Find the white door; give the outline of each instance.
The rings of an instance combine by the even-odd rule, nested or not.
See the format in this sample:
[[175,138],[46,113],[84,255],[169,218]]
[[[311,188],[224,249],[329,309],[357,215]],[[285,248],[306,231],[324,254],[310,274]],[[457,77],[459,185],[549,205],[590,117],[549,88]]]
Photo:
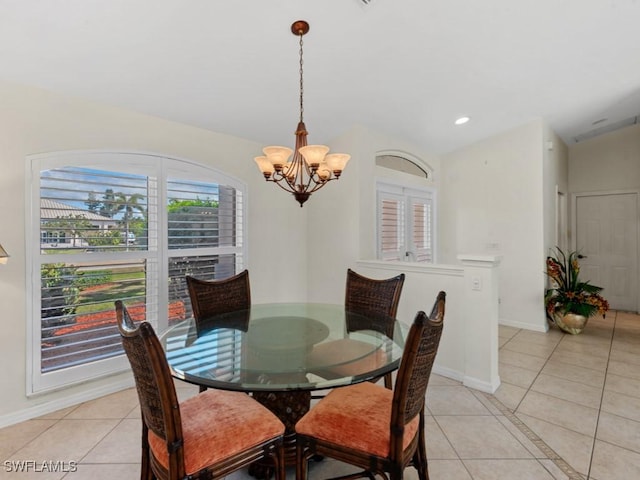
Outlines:
[[602,294],[609,302],[612,309],[637,312],[638,290],[638,197],[637,193],[613,193],[594,195],[580,195],[576,197],[576,249],[584,257],[580,259],[581,271],[581,278],[604,288]]

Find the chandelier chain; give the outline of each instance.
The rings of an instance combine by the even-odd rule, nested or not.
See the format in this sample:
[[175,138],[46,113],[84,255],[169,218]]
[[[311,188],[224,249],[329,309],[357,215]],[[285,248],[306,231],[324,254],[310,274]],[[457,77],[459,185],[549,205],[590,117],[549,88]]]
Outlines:
[[303,94],[304,90],[303,83],[303,36],[301,33],[299,43],[300,46],[299,53],[300,58],[299,63],[299,72],[300,78],[299,82],[300,88],[300,95],[299,99],[300,107],[300,122],[303,122],[303,113],[304,109],[303,104]]

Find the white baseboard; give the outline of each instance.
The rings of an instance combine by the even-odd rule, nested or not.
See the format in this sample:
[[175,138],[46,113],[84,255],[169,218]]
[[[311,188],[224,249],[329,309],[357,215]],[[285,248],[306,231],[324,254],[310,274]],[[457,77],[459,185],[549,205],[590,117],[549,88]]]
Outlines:
[[106,385],[86,389],[81,392],[29,407],[0,416],[0,428],[12,425],[41,416],[69,407],[129,388],[135,385],[132,377],[128,378],[120,379]]
[[487,393],[493,394],[500,386],[501,382],[499,377],[496,378],[491,382],[482,381],[472,377],[465,377],[463,380],[463,385],[467,387]]
[[504,319],[501,318],[499,321],[499,325],[502,325],[516,328],[545,333],[549,330],[549,326],[547,322],[543,325],[532,325],[528,323],[521,322]]
[[437,365],[433,366],[432,372],[434,373],[453,380],[461,382],[464,386],[484,392],[493,394],[497,390],[500,385],[500,378],[498,377],[492,382],[483,381],[473,377],[466,376],[462,373],[458,371]]
[[446,367],[443,367],[435,363],[431,371],[434,373],[453,380],[461,382],[463,381],[464,377],[463,373]]

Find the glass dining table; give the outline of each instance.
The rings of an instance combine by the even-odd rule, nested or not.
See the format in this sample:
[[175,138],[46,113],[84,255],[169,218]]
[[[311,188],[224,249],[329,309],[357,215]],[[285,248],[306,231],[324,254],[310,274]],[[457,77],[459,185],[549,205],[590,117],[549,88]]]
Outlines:
[[330,389],[379,378],[398,368],[403,349],[406,328],[398,321],[387,316],[363,315],[347,311],[344,306],[318,303],[274,303],[252,305],[250,309],[222,314],[197,322],[192,318],[175,325],[165,332],[160,338],[174,377],[193,384],[214,388],[247,392],[277,415],[286,426],[285,440],[287,464],[295,463],[295,423],[309,410],[313,391]]

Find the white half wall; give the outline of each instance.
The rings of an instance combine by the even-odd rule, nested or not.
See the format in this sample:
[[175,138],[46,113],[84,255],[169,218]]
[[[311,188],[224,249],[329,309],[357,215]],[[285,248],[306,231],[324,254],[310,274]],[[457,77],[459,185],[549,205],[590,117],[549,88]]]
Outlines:
[[405,280],[397,314],[397,319],[409,327],[419,310],[429,314],[439,291],[447,292],[443,333],[433,371],[441,375],[460,381],[466,386],[492,394],[500,385],[498,370],[498,275],[500,257],[487,255],[460,255],[461,265],[428,265],[410,262],[357,261],[354,267],[358,273],[373,278],[382,279],[405,273]]

